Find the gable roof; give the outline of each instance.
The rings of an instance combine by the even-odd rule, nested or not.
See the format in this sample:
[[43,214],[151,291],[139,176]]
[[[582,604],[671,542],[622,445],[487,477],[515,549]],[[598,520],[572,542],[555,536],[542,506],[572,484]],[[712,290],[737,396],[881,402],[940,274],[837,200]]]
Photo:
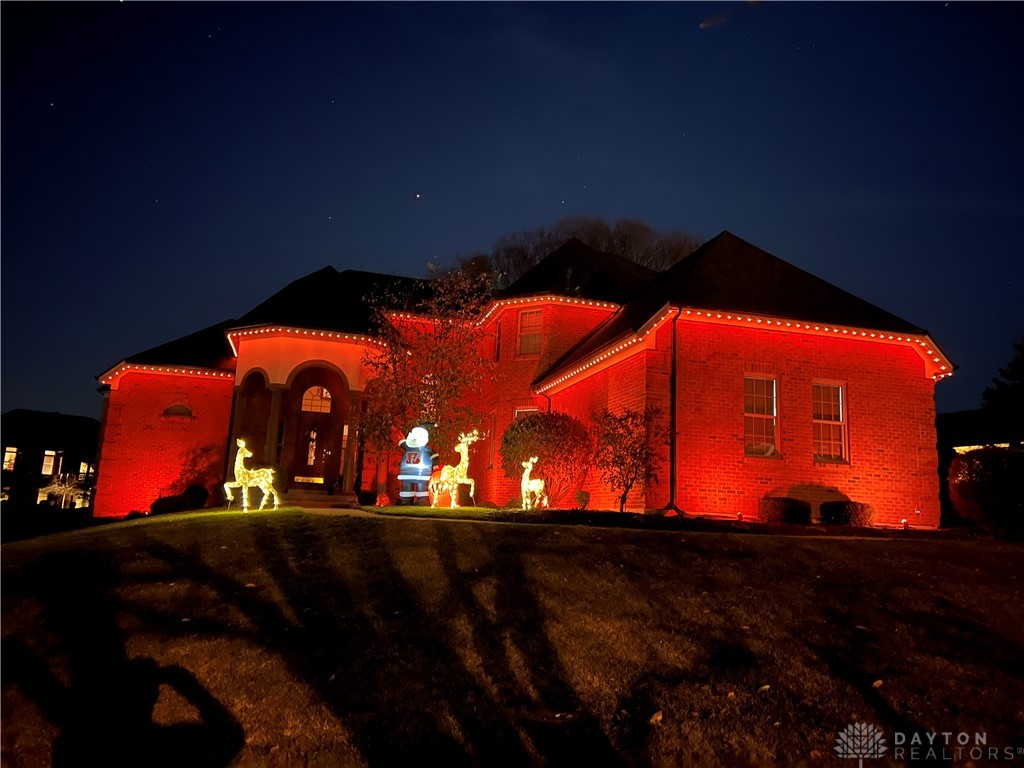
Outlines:
[[144,365],[185,365],[215,369],[232,368],[233,351],[226,337],[227,331],[233,328],[270,324],[312,329],[360,333],[371,333],[373,318],[373,302],[384,299],[414,300],[423,296],[430,282],[419,279],[351,270],[338,271],[328,266],[294,281],[237,319],[228,319],[193,333],[129,356],[123,362]]
[[205,368],[215,369],[232,367],[231,360],[234,356],[225,336],[226,330],[235,324],[235,320],[226,320],[193,333],[137,353],[125,358],[124,362],[146,365],[185,364]]
[[544,258],[501,293],[502,298],[544,294],[584,298],[622,304],[636,296],[636,291],[660,273],[624,257],[594,250],[577,238],[572,238]]
[[925,334],[923,329],[769,253],[727,231],[724,231],[665,272],[655,287],[659,298],[677,305],[734,310],[783,318],[851,326],[904,333]]
[[236,327],[271,324],[313,329],[367,334],[373,330],[374,302],[401,303],[421,298],[429,288],[429,281],[401,276],[388,275],[354,270],[338,271],[328,266],[301,278],[297,279],[239,318],[235,323]]
[[592,357],[598,351],[636,334],[667,305],[743,312],[780,318],[927,336],[925,330],[767,252],[727,231],[723,231],[639,289],[637,297],[533,380],[537,384]]
[[15,445],[23,449],[30,448],[53,450],[76,450],[83,451],[88,455],[94,455],[99,431],[99,421],[95,418],[77,415],[22,409],[13,409],[3,413],[0,421],[2,425],[3,441],[5,445]]

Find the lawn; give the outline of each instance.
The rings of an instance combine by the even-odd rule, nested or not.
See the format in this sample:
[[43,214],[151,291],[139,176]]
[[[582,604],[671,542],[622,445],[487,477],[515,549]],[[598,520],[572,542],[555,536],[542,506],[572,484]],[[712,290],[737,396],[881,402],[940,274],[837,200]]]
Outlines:
[[985,732],[989,747],[1024,748],[1024,625],[1020,544],[988,540],[808,537],[472,522],[285,510],[254,513],[205,512],[131,521],[2,545],[2,762],[6,766],[91,765],[526,765],[857,765],[835,756],[836,735],[854,721],[882,728],[891,758],[895,731]]

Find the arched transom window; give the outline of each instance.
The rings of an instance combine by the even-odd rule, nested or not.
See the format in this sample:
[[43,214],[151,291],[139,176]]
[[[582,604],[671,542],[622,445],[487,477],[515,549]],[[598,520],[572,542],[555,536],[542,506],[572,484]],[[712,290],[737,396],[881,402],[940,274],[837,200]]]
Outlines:
[[305,412],[328,413],[331,409],[331,395],[328,389],[318,386],[314,386],[306,390],[303,396],[301,410]]

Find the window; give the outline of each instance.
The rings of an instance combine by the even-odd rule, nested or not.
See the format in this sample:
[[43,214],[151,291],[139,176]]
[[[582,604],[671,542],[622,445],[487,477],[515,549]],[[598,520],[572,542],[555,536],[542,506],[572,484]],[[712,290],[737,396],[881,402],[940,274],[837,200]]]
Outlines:
[[331,409],[331,394],[326,388],[317,386],[308,388],[303,395],[301,410],[305,412],[325,413],[329,413]]
[[163,411],[162,415],[168,417],[193,418],[193,413],[190,407],[183,403],[177,403],[168,407]]
[[57,460],[56,451],[48,450],[44,452],[41,474],[48,476],[54,474],[54,469],[56,463],[58,472],[59,470],[59,464],[57,464]]
[[542,310],[521,310],[519,316],[518,355],[532,355],[541,353],[542,339],[541,329],[542,325]]
[[526,407],[524,408],[519,408],[515,409],[514,416],[514,420],[526,415],[538,412],[538,408],[532,407]]
[[812,383],[814,457],[818,461],[847,462],[844,389],[841,384],[827,383]]
[[14,471],[17,455],[17,447],[6,447],[4,451],[3,465],[2,468],[6,471]]
[[763,378],[747,376],[744,379],[744,447],[746,456],[776,456],[777,447],[776,424],[777,417],[776,404],[776,382],[774,378]]

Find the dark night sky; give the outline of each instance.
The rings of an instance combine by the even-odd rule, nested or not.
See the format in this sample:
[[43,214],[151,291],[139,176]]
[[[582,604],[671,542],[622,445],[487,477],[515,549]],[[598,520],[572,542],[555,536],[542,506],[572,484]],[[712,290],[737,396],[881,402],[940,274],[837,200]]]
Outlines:
[[1024,226],[1024,45],[1024,3],[581,4],[2,3],[2,405],[99,416],[95,376],[135,352],[244,312],[288,282],[326,265],[420,275],[427,265],[489,248],[499,236],[576,214],[642,218],[658,229],[685,229],[708,238],[725,229],[927,329],[961,370],[936,388],[939,411],[973,407],[1024,331],[1022,249]]

